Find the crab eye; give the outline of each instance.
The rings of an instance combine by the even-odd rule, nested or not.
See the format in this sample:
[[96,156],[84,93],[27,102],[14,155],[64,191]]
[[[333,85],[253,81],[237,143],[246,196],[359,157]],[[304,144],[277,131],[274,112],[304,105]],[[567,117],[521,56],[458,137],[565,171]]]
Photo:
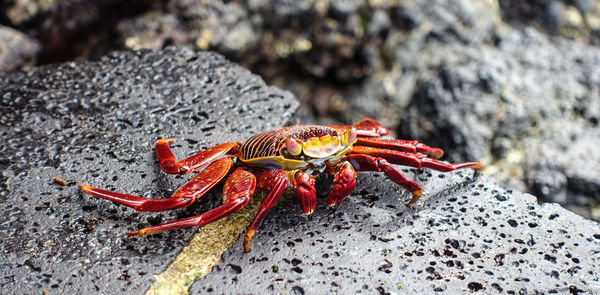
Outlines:
[[357,132],[355,128],[353,127],[348,133],[348,142],[351,143],[355,141],[357,136]]
[[287,138],[285,142],[286,147],[289,153],[294,156],[300,154],[301,150],[301,146],[299,145],[295,139],[291,138]]
[[356,140],[357,134],[357,132],[355,128],[353,127],[348,129],[347,130],[343,137],[342,142],[343,145],[348,145],[352,143]]

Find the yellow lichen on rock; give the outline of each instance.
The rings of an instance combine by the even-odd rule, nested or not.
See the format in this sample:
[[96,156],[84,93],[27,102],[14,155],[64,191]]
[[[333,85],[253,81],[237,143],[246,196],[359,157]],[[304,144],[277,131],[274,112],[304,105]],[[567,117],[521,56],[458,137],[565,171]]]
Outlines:
[[[238,240],[240,236],[246,229],[253,218],[256,214],[265,196],[263,192],[255,193],[245,208],[224,218],[206,225],[193,237],[188,246],[186,246],[166,270],[162,273],[154,276],[155,281],[146,293],[148,295],[179,294],[188,294],[189,287],[198,279],[210,273],[212,269],[216,264],[220,263],[222,254]],[[240,246],[239,251],[244,251]]]

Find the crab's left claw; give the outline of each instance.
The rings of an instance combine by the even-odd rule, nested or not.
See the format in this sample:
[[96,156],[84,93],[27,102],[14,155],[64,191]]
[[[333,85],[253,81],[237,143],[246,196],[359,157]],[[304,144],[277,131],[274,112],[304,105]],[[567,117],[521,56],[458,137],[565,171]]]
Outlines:
[[314,185],[314,180],[312,176],[308,173],[301,171],[292,171],[293,179],[290,179],[292,184],[295,188],[296,197],[298,201],[301,206],[303,211],[306,215],[310,215],[314,210],[316,206],[316,191]]
[[233,154],[237,151],[238,143],[232,142],[220,144],[198,153],[180,161],[177,161],[172,150],[169,146],[170,143],[174,143],[175,139],[161,139],[156,142],[155,147],[156,155],[159,161],[160,165],[162,171],[169,174],[187,174],[189,173],[205,167],[216,161],[220,158],[228,154]]
[[383,136],[389,135],[390,131],[382,126],[380,123],[373,119],[369,118],[365,118],[361,120],[361,121],[354,125],[330,125],[326,127],[335,129],[339,132],[342,133],[350,128],[354,128],[357,136],[362,137],[377,138]]
[[350,194],[354,190],[356,183],[356,172],[352,166],[349,162],[344,162],[335,172],[334,180],[334,184],[332,186],[327,198],[327,202],[329,206],[334,206],[336,205]]
[[362,131],[368,134],[370,132],[365,132],[367,130],[374,133],[377,137],[382,136],[389,135],[390,131],[387,129],[383,127],[381,123],[371,118],[366,117],[353,126],[362,130],[364,130]]

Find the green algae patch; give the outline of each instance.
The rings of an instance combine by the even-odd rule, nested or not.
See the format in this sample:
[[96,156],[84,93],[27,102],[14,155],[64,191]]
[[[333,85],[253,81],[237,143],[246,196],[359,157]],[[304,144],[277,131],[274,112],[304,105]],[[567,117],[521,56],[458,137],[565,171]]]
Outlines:
[[[206,225],[193,237],[189,245],[184,248],[176,258],[163,273],[154,276],[155,281],[146,293],[148,295],[177,294],[188,294],[189,287],[197,280],[210,273],[212,269],[216,264],[220,263],[222,254],[237,241],[240,236],[247,228],[259,209],[266,194],[262,192],[255,193],[244,209],[212,223]],[[240,246],[239,251],[244,251]]]

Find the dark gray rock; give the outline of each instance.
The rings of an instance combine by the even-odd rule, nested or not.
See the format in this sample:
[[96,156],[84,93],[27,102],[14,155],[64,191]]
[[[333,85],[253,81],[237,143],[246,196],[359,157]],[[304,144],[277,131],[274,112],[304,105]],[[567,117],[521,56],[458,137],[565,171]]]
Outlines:
[[[600,178],[580,176],[585,175],[598,175],[600,170],[600,157],[592,151],[600,142],[599,114],[600,106],[598,68],[600,60],[600,51],[594,48],[578,46],[570,42],[556,40],[552,42],[532,29],[524,32],[514,32],[501,41],[497,48],[484,47],[473,50],[465,47],[445,48],[448,57],[443,59],[435,75],[429,80],[419,85],[399,126],[399,132],[424,140],[434,145],[454,146],[455,150],[449,157],[454,160],[474,158],[494,163],[492,174],[521,190],[526,190],[551,201],[576,202],[568,196],[579,192],[586,195],[592,200],[600,201]],[[514,182],[520,178],[520,185]],[[596,163],[587,165],[581,163]]]
[[308,217],[303,216],[294,200],[279,206],[266,219],[254,238],[252,252],[244,254],[240,240],[223,255],[223,263],[215,267],[212,273],[196,282],[190,290],[190,294],[229,293],[232,289],[241,294],[428,294],[462,294],[469,293],[492,294],[544,294],[563,293],[594,294],[600,291],[600,226],[554,204],[539,205],[534,196],[504,189],[484,177],[473,179],[471,170],[444,174],[427,171],[417,174],[412,170],[404,169],[405,175],[423,184],[425,195],[415,207],[408,208],[403,204],[410,198],[408,194],[380,175],[368,173],[359,175],[357,190],[349,197],[331,210],[321,198],[314,213]]
[[[125,233],[145,226],[199,214],[219,203],[219,195],[211,194],[198,204],[183,210],[145,214],[82,194],[77,184],[83,182],[110,189],[147,196],[166,197],[188,178],[162,174],[155,160],[153,144],[159,138],[175,138],[174,149],[178,157],[183,157],[218,143],[245,139],[252,134],[279,127],[286,123],[298,105],[291,94],[265,85],[261,78],[213,53],[171,48],[163,51],[116,52],[97,62],[72,63],[36,68],[29,72],[0,76],[0,130],[4,144],[0,145],[1,184],[0,228],[2,257],[0,265],[2,294],[36,294],[45,289],[52,294],[96,294],[143,293],[153,281],[152,275],[162,271],[193,235],[194,229],[169,232],[142,238],[126,238]],[[56,176],[68,182],[65,187],[52,181]]]
[[592,0],[574,0],[573,2],[575,6],[578,9],[583,13],[588,13],[593,12],[597,5],[596,1]]
[[500,9],[500,15],[505,22],[516,27],[523,27],[532,26],[548,34],[561,36],[570,39],[576,40],[581,43],[586,44],[596,45],[600,44],[600,23],[597,21],[600,14],[596,1],[592,0],[536,0],[528,1],[500,0],[498,2]]
[[[502,25],[499,21],[497,7],[482,1],[463,1],[459,0],[441,1],[402,1],[398,6],[378,9],[391,15],[392,25],[386,31],[385,38],[365,45],[364,56],[373,72],[360,83],[349,85],[337,93],[322,97],[315,95],[316,115],[332,115],[343,122],[353,122],[365,116],[370,116],[382,121],[386,126],[397,125],[421,80],[428,79],[440,64],[441,60],[448,57],[442,44],[447,45],[477,47],[483,44],[493,43]],[[323,99],[330,103],[322,103]]]
[[290,1],[286,0],[270,1],[257,0],[244,2],[218,1],[203,2],[184,0],[172,0],[166,5],[131,19],[123,20],[118,27],[118,32],[127,47],[131,48],[148,47],[156,48],[166,44],[176,44],[217,51],[259,72],[267,78],[285,80],[287,75],[298,77],[304,75],[319,79],[333,78],[344,83],[354,82],[365,77],[372,71],[369,59],[377,58],[379,51],[377,47],[385,37],[391,26],[390,16],[397,5],[383,2],[372,5],[367,1],[360,0],[324,1]]
[[[349,96],[350,106],[344,116],[350,121],[366,116],[375,116],[388,125],[396,125],[400,137],[418,139],[431,145],[446,148],[448,160],[458,161],[478,159],[485,162],[487,169],[483,172],[501,181],[509,187],[530,192],[546,200],[571,205],[593,205],[599,201],[600,178],[594,177],[600,168],[600,158],[592,149],[600,144],[600,104],[598,71],[600,52],[594,48],[559,39],[550,39],[532,29],[521,31],[507,30],[507,34],[497,39],[497,45],[448,43],[444,40],[427,42],[418,47],[397,51],[397,69],[385,75],[368,80],[362,88]],[[587,216],[599,216],[592,210],[587,209]]]
[[40,48],[40,44],[36,41],[29,38],[25,35],[11,28],[0,26],[0,72],[8,72],[19,69],[25,69],[34,65],[37,59]]
[[121,40],[115,37],[113,28],[118,20],[132,15],[148,6],[150,1],[138,1],[134,3],[117,0],[84,0],[62,1],[53,0],[41,1],[22,0],[16,1],[0,1],[0,22],[17,30],[40,43],[40,48],[37,60],[43,64],[68,60],[97,59],[120,46]]
[[334,0],[329,2],[329,9],[333,17],[341,19],[348,17],[349,15],[356,14],[359,8],[365,4],[362,0]]

